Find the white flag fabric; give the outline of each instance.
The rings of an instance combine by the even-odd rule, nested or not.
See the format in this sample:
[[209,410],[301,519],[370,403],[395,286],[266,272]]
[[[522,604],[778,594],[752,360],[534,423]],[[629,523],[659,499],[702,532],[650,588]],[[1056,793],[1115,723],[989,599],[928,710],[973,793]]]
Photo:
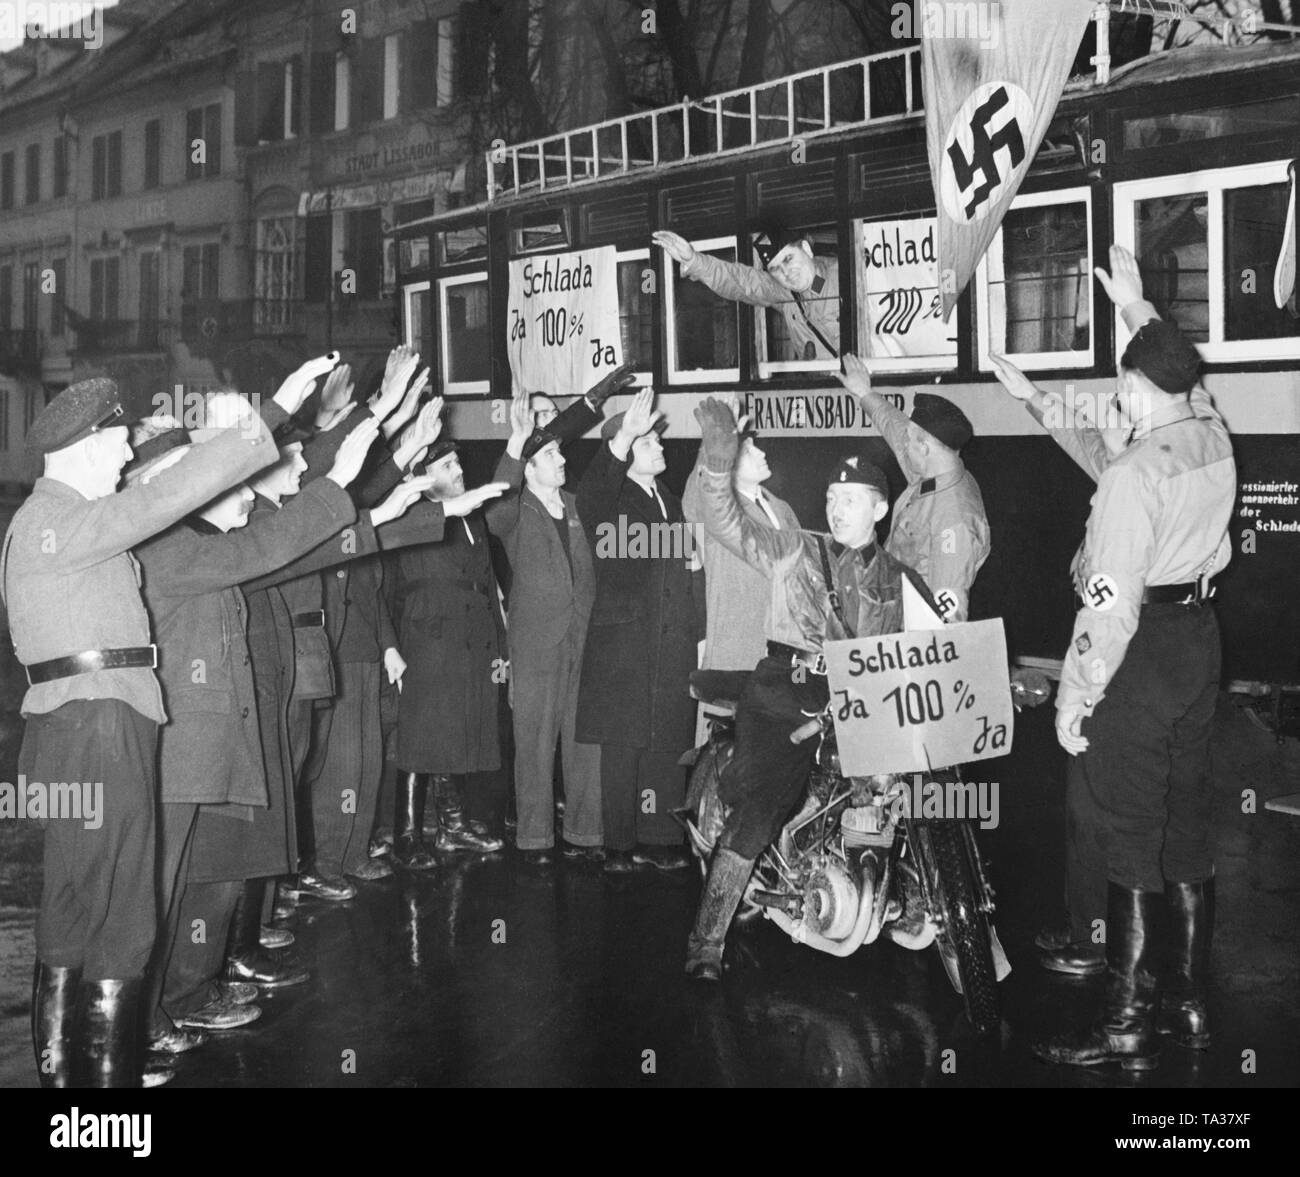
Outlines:
[[942,311],[945,321],[991,242],[1034,157],[1057,106],[1096,0],[1001,0],[997,3],[969,3],[958,0],[914,0],[918,8],[929,160],[938,217],[938,252]]

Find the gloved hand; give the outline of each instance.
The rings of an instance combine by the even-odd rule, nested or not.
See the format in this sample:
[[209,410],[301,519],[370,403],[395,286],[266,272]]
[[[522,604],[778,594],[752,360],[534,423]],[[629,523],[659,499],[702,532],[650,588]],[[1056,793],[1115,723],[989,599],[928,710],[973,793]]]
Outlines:
[[609,373],[583,395],[594,408],[599,410],[604,401],[614,394],[633,383],[635,378],[630,364],[624,364]]
[[718,398],[708,397],[693,411],[701,429],[702,451],[708,468],[716,472],[731,468],[736,460],[739,448],[739,435],[736,419],[730,408]]

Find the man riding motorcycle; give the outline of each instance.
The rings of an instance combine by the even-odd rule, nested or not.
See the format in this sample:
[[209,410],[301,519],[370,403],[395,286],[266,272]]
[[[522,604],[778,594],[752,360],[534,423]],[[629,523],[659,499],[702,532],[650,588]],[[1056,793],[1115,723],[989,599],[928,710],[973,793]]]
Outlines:
[[814,743],[792,741],[791,734],[826,707],[829,697],[822,651],[823,641],[892,633],[903,630],[903,577],[908,578],[931,608],[938,609],[921,577],[876,545],[874,528],[888,510],[888,486],[883,473],[862,454],[843,458],[828,478],[826,509],[830,534],[761,528],[747,517],[733,487],[732,470],[739,448],[738,424],[728,406],[709,397],[694,412],[701,426],[703,461],[696,467],[705,526],[712,536],[771,580],[772,609],[766,656],[748,677],[736,713],[736,753],[719,780],[718,796],[729,810],[713,856],[688,948],[686,971],[695,980],[718,981],[726,934],[758,856],[775,838],[800,797],[812,765]]

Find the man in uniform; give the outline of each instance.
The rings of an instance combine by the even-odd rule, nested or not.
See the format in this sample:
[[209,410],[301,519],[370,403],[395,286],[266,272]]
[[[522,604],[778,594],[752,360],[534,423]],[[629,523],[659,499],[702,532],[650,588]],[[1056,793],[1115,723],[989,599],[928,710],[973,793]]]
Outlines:
[[667,231],[653,232],[651,240],[680,264],[682,276],[701,282],[719,296],[756,306],[775,308],[785,321],[789,352],[785,359],[797,361],[838,359],[840,342],[840,306],[837,259],[815,256],[810,240],[797,232],[774,230],[761,235],[755,243],[763,268],[727,261],[697,251],[683,236]]
[[[29,781],[92,781],[103,790],[102,825],[88,830],[82,821],[53,815],[45,834],[43,895],[38,923],[33,1008],[34,1047],[43,1085],[135,1086],[140,1082],[139,1021],[143,979],[155,938],[155,828],[157,736],[165,716],[132,547],[174,523],[278,457],[270,428],[248,406],[238,428],[224,431],[148,483],[115,493],[121,470],[131,454],[116,383],[96,378],[71,385],[40,413],[28,434],[28,449],[44,455],[44,473],[11,523],[3,551],[3,586],[16,651],[31,684],[21,707],[27,720],[19,766]],[[335,357],[323,357],[299,368],[263,412],[295,412],[318,376],[333,367]]]
[[942,396],[918,391],[910,419],[871,388],[870,374],[863,359],[851,354],[844,357],[843,386],[860,398],[861,407],[891,448],[908,484],[895,505],[886,551],[919,574],[932,589],[944,621],[960,622],[968,619],[971,585],[990,552],[990,533],[980,489],[959,455],[973,434],[971,423],[958,407]]
[[929,605],[934,602],[920,577],[875,543],[875,526],[888,510],[888,484],[879,469],[858,454],[842,460],[832,473],[827,490],[826,513],[831,535],[757,525],[743,510],[735,492],[732,471],[740,444],[736,421],[727,406],[710,397],[695,411],[702,428],[704,459],[696,471],[706,526],[726,547],[771,579],[767,655],[747,680],[736,713],[736,754],[722,775],[718,795],[729,810],[712,859],[696,922],[688,942],[686,973],[697,980],[718,981],[726,933],[759,854],[772,842],[800,797],[812,762],[813,744],[791,742],[791,733],[826,707],[829,695],[822,652],[823,641],[896,632],[903,628],[903,578],[909,579]]
[[[1227,530],[1235,495],[1236,473],[1228,430],[1198,383],[1199,355],[1188,340],[1143,300],[1139,270],[1131,252],[1117,245],[1111,249],[1111,273],[1096,272],[1133,334],[1121,362],[1114,403],[1132,430],[1128,446],[1101,469],[1083,544],[1073,569],[1080,605],[1057,699],[1057,739],[1071,756],[1070,803],[1081,860],[1104,862],[1107,881],[1107,987],[1102,1017],[1086,1032],[1038,1043],[1034,1052],[1045,1061],[1085,1066],[1119,1060],[1126,1069],[1150,1069],[1158,1060],[1157,1028],[1185,1047],[1204,1050],[1209,1044],[1205,999],[1213,900],[1208,744],[1219,684],[1220,646],[1216,617],[1207,603],[1210,579],[1225,567],[1231,554]],[[1009,390],[1048,417],[1054,406],[1005,360],[998,360],[998,376]],[[1160,933],[1164,907],[1169,918],[1168,957]],[[1104,449],[1099,437],[1091,450],[1099,466]]]

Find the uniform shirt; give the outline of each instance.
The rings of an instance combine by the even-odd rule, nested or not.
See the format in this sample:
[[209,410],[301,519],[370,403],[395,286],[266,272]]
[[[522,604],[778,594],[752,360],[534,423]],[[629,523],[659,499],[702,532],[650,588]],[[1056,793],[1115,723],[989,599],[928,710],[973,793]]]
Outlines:
[[[1075,420],[1072,428],[1052,428],[1053,436],[1098,483],[1083,543],[1071,567],[1075,588],[1083,602],[1063,666],[1056,707],[1078,707],[1090,715],[1122,663],[1130,640],[1138,627],[1143,592],[1147,586],[1182,584],[1220,573],[1232,557],[1228,528],[1236,491],[1237,476],[1228,430],[1203,388],[1196,387],[1186,403],[1165,405],[1134,425],[1134,438],[1123,452],[1110,460],[1098,431]],[[1155,315],[1149,304],[1142,303],[1123,309],[1131,327]]]
[[797,351],[790,360],[837,359],[840,344],[838,266],[834,259],[814,257],[815,279],[809,291],[795,294],[764,269],[754,266],[730,262],[697,251],[692,259],[680,268],[683,276],[699,281],[720,296],[754,305],[779,309]]
[[[742,509],[733,486],[731,472],[717,473],[701,465],[696,473],[706,528],[726,547],[770,580],[769,638],[774,641],[808,652],[821,652],[824,641],[900,631],[903,622],[901,577],[907,575],[929,605],[934,601],[920,576],[872,542],[856,549],[837,545],[830,536],[801,530],[776,530],[752,520]],[[821,554],[823,544],[844,617],[842,623],[832,607]]]
[[908,483],[893,507],[891,530],[885,547],[903,564],[914,569],[931,588],[945,622],[962,622],[968,618],[971,585],[990,552],[990,531],[979,485],[961,462],[950,471],[927,479],[910,464],[906,453],[910,418],[877,394],[868,394],[863,401],[865,409],[893,452]]
[[[267,402],[255,427],[224,430],[207,443],[192,447],[179,461],[147,481],[92,501],[61,480],[42,476],[14,517],[5,540],[3,585],[16,655],[25,667],[91,650],[148,646],[151,641],[149,620],[141,597],[139,567],[129,549],[175,523],[279,457],[270,430],[286,418],[278,404]],[[167,719],[156,674],[147,666],[85,672],[29,686],[20,708],[24,715],[48,713],[74,699],[119,699],[156,723]]]

